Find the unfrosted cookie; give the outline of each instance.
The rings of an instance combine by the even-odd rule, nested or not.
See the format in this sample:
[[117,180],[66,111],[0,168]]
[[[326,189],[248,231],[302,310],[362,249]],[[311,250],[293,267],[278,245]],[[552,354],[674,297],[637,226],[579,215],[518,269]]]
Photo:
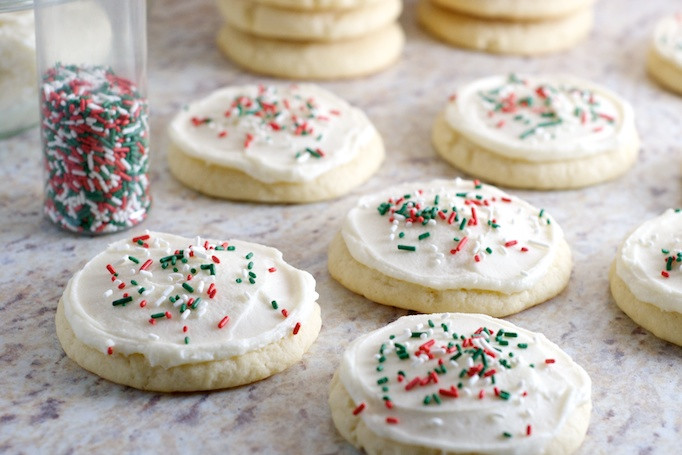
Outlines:
[[501,185],[534,189],[561,189],[582,187],[610,180],[626,172],[635,162],[639,147],[639,138],[635,127],[633,111],[629,104],[613,92],[586,81],[566,76],[519,76],[513,75],[482,78],[466,85],[453,95],[444,111],[437,117],[432,133],[433,144],[440,155],[452,164],[472,175]]
[[239,65],[254,72],[277,77],[300,79],[333,79],[365,76],[383,70],[397,61],[403,49],[405,38],[401,28],[396,22],[358,37],[333,41],[288,41],[262,37],[242,32],[227,24],[222,27],[217,38],[218,45],[225,55]]
[[439,39],[454,46],[501,54],[537,55],[564,50],[574,46],[588,35],[593,23],[593,11],[589,6],[561,16],[538,21],[515,21],[477,17],[444,8],[430,0],[420,0],[417,8],[418,20],[425,29]]
[[227,242],[184,238],[168,234],[148,233],[116,242],[91,260],[70,280],[59,303],[56,318],[57,335],[67,355],[82,367],[108,380],[141,389],[167,392],[206,390],[237,386],[266,378],[298,362],[317,337],[321,323],[314,278],[284,262],[280,251],[257,244],[234,240]]
[[611,291],[617,305],[634,321],[660,338],[682,346],[682,234],[679,228],[682,224],[682,211],[670,209],[654,219],[644,222],[629,235],[620,246],[610,270],[610,283]]
[[320,11],[324,10],[339,11],[350,9],[359,8],[375,3],[382,0],[252,0],[258,3],[292,10],[307,11],[311,10]]
[[218,4],[226,22],[233,27],[246,33],[261,37],[291,40],[331,41],[357,37],[386,26],[397,19],[402,9],[402,2],[398,0],[381,0],[349,10],[316,10],[304,11],[281,8],[249,0],[219,0]]
[[650,75],[663,86],[668,89],[677,93],[682,94],[682,12],[668,17],[661,20],[655,28],[653,40],[648,56],[647,67]]
[[507,194],[494,187],[477,182],[457,179],[404,184],[362,198],[346,217],[341,229],[329,248],[328,267],[331,275],[347,288],[379,303],[427,313],[450,311],[487,314],[500,317],[512,314],[550,299],[563,290],[569,280],[572,264],[571,254],[560,227],[543,209],[538,209],[518,198]]
[[584,9],[593,4],[595,0],[433,0],[433,2],[447,9],[483,18],[497,18],[515,20],[539,20],[563,16],[578,10]]
[[228,199],[270,202],[309,202],[332,198],[344,194],[370,177],[378,168],[384,157],[383,143],[377,131],[363,112],[327,91],[312,84],[274,86],[254,85],[227,87],[193,103],[176,115],[169,127],[171,142],[168,158],[171,172],[184,184],[205,194]]
[[350,344],[332,381],[329,401],[333,420],[338,430],[349,442],[370,454],[571,454],[580,446],[586,434],[591,411],[591,381],[587,373],[556,345],[541,334],[528,331],[502,320],[476,314],[451,313],[402,317],[389,325],[360,337]]

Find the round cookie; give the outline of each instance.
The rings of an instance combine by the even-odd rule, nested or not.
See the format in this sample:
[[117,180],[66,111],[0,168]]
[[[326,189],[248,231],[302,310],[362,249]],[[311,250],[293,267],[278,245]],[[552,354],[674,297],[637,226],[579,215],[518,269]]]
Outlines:
[[442,314],[406,316],[384,327],[362,336],[349,345],[332,380],[329,401],[333,420],[340,434],[354,445],[369,454],[403,453],[418,454],[569,454],[577,450],[586,435],[591,411],[591,381],[587,373],[562,350],[543,335],[525,330],[505,321],[477,314]]
[[314,10],[315,11],[341,11],[351,9],[361,8],[382,0],[253,0],[258,3],[286,9],[304,11]]
[[482,18],[495,18],[511,20],[540,20],[563,16],[579,10],[583,10],[593,4],[594,0],[496,0],[433,0],[434,3],[447,9]]
[[426,30],[437,38],[454,46],[495,53],[525,55],[531,56],[564,50],[574,46],[588,35],[593,23],[593,8],[584,8],[561,16],[539,21],[514,21],[499,19],[481,18],[460,13],[435,4],[433,0],[420,0],[417,7],[418,21]]
[[571,252],[557,223],[543,210],[538,209],[489,185],[457,179],[404,184],[362,198],[346,217],[340,232],[331,243],[328,254],[328,268],[331,275],[347,288],[376,302],[426,313],[449,311],[487,314],[499,317],[512,314],[550,299],[560,293],[568,283],[572,265]]
[[402,2],[398,0],[382,0],[352,9],[339,11],[337,10],[305,11],[286,9],[248,0],[219,0],[218,4],[226,23],[243,32],[261,37],[289,40],[332,41],[358,37],[386,26],[398,18],[402,9]]
[[450,97],[450,102],[436,120],[432,132],[432,141],[439,154],[453,165],[474,176],[505,186],[534,189],[563,189],[583,187],[616,178],[627,171],[635,162],[639,147],[639,140],[634,121],[634,114],[629,103],[608,90],[585,81],[565,76],[538,76],[520,77],[513,74],[508,76],[494,76],[478,80],[463,87]]
[[327,91],[313,84],[279,86],[249,85],[221,89],[190,105],[176,115],[169,127],[171,143],[168,156],[170,169],[174,176],[187,186],[209,195],[229,199],[268,202],[310,202],[333,198],[346,193],[369,178],[378,168],[384,157],[383,143],[377,131],[363,112]]
[[329,42],[313,41],[290,41],[266,38],[242,32],[227,24],[222,27],[217,38],[218,45],[225,55],[239,65],[250,71],[271,76],[295,79],[316,79],[320,80],[359,77],[379,72],[396,62],[399,58],[403,48],[405,39],[403,30],[396,22],[355,38]]
[[140,389],[166,392],[210,390],[247,384],[270,376],[298,362],[317,337],[321,323],[314,278],[310,274],[296,269],[283,261],[281,253],[275,249],[242,241],[217,242],[197,238],[193,240],[167,234],[149,232],[139,236],[118,241],[88,262],[69,282],[59,302],[56,317],[57,335],[66,354],[82,367],[108,380]]
[[682,95],[682,12],[678,14],[664,18],[657,25],[655,29],[653,41],[648,55],[647,66],[650,76],[667,89]]
[[640,225],[621,244],[611,267],[609,275],[611,291],[616,303],[632,320],[658,337],[675,344],[682,346],[682,237],[678,228],[682,220],[682,211],[670,209],[659,216]]

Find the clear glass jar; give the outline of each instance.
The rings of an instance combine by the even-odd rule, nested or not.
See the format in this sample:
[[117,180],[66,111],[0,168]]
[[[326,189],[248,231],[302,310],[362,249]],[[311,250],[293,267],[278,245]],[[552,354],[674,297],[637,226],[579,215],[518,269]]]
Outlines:
[[146,93],[146,0],[35,0],[36,39],[39,82],[39,99],[45,180],[45,213],[55,223],[66,230],[87,234],[111,233],[130,228],[144,220],[151,203],[148,177],[149,145],[148,107]]
[[36,75],[36,54],[33,9],[32,0],[9,0],[0,3],[0,139],[6,138],[38,124],[38,115]]

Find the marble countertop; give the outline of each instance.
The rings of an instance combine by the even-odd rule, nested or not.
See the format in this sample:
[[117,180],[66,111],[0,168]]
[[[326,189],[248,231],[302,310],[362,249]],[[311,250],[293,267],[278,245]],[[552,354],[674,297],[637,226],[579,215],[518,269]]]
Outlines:
[[681,164],[682,140],[682,98],[663,91],[646,77],[644,63],[649,36],[658,17],[671,12],[670,0],[600,0],[596,7],[596,26],[588,40],[566,53],[534,59],[496,56],[457,50],[434,41],[415,25],[415,2],[408,0],[401,20],[408,37],[403,59],[391,69],[370,78],[321,84],[364,109],[384,136],[388,157],[376,176],[351,194],[330,202],[287,206],[235,203],[207,198],[185,188],[170,176],[166,162],[166,124],[182,105],[223,85],[269,80],[245,73],[222,58],[213,42],[221,21],[212,1],[151,0],[149,18],[149,75],[153,152],[151,172],[154,206],[141,228],[217,238],[237,237],[278,247],[290,263],[315,275],[323,314],[323,327],[318,340],[301,362],[286,371],[261,382],[231,390],[185,394],[148,393],[110,383],[83,370],[65,356],[55,335],[54,318],[57,302],[69,277],[108,243],[129,235],[125,233],[103,237],[78,237],[60,231],[41,215],[41,154],[37,130],[0,142],[0,313],[3,326],[0,343],[0,453],[202,452],[315,454],[356,453],[334,430],[327,403],[327,386],[345,347],[354,337],[392,321],[407,312],[375,304],[344,289],[326,271],[326,247],[357,196],[395,182],[462,175],[438,157],[430,145],[430,124],[454,88],[465,82],[490,74],[509,72],[569,72],[604,84],[629,99],[635,108],[643,146],[634,169],[613,182],[576,191],[544,192],[512,191],[549,212],[559,221],[572,248],[575,265],[568,288],[555,299],[507,319],[548,336],[583,365],[592,378],[594,407],[589,430],[579,454],[613,453],[672,454],[682,440],[682,349],[658,339],[636,325],[616,307],[608,289],[607,271],[619,243],[633,227],[671,207],[682,206]]

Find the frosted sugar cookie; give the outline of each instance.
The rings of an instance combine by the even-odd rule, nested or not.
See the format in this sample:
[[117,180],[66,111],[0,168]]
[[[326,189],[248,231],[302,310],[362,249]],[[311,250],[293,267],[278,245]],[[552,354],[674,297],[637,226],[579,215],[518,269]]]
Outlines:
[[360,337],[349,345],[332,380],[329,402],[334,422],[339,432],[351,443],[369,454],[390,453],[495,454],[571,454],[580,446],[586,434],[591,411],[591,381],[587,373],[562,350],[543,335],[525,330],[505,321],[481,315],[451,313],[402,317],[389,325]]
[[492,186],[456,179],[404,184],[362,198],[346,217],[340,231],[329,248],[328,267],[331,275],[347,288],[379,303],[427,313],[450,311],[487,314],[500,317],[512,314],[550,299],[563,290],[569,280],[572,264],[571,254],[560,227],[548,213]]
[[360,8],[377,2],[382,0],[254,0],[261,4],[269,5],[292,10],[306,11],[311,10],[331,10],[340,11],[350,9]]
[[647,66],[650,75],[664,87],[677,93],[682,94],[682,12],[662,19],[655,28],[653,41],[648,56]]
[[563,16],[576,11],[585,9],[593,4],[595,0],[469,0],[433,0],[434,3],[447,9],[482,18],[497,18],[515,20],[539,20]]
[[141,389],[167,392],[207,390],[237,386],[266,378],[298,362],[317,337],[321,323],[314,278],[309,274],[296,269],[283,261],[281,253],[273,248],[237,240],[226,242],[197,238],[193,240],[167,234],[150,232],[139,236],[116,242],[91,260],[70,280],[58,305],[56,320],[57,335],[67,355],[82,367],[108,380]]
[[574,46],[588,35],[593,23],[593,12],[591,7],[582,8],[560,16],[539,20],[512,20],[474,16],[443,7],[432,0],[420,0],[417,7],[418,20],[422,27],[437,38],[454,46],[501,54],[536,55],[564,50]]
[[654,219],[645,222],[634,230],[623,242],[620,246],[610,270],[610,283],[611,291],[617,305],[634,321],[660,338],[682,346],[682,235],[679,228],[682,222],[682,211],[670,209]]
[[612,92],[589,82],[566,76],[535,76],[521,77],[513,75],[484,78],[466,85],[455,93],[433,127],[432,138],[436,150],[450,163],[474,176],[502,185],[535,189],[563,189],[587,186],[613,179],[627,171],[636,160],[639,144],[632,108],[627,102]]
[[399,59],[405,42],[404,32],[396,22],[357,37],[332,41],[294,41],[268,38],[242,32],[227,24],[222,27],[217,38],[218,45],[225,55],[239,65],[253,72],[278,77],[298,79],[333,79],[365,76],[387,68]]
[[171,172],[184,184],[205,194],[229,199],[272,202],[309,202],[332,198],[344,194],[370,177],[378,168],[384,157],[383,141],[364,113],[331,93],[313,85],[264,86],[249,85],[221,89],[190,105],[174,118],[169,127],[171,142],[168,158]]
[[379,0],[356,8],[343,10],[302,10],[277,7],[251,0],[219,0],[218,4],[226,22],[240,31],[262,37],[289,40],[302,40],[333,41],[362,36],[396,21],[402,9],[402,2],[398,0]]

